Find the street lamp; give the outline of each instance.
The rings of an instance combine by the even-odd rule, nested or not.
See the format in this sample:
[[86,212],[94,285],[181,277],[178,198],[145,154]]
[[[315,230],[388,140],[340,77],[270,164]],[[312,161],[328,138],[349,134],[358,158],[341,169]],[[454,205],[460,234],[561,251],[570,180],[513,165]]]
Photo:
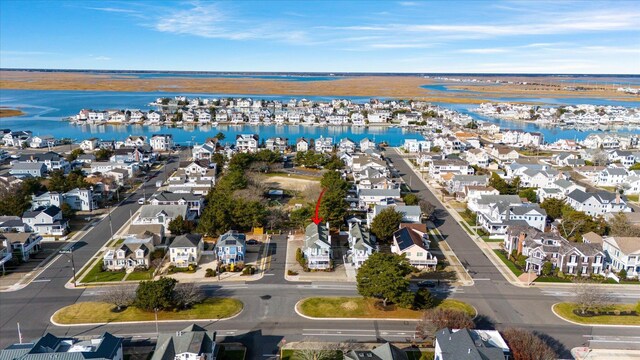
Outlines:
[[70,248],[64,249],[59,251],[59,254],[67,256],[70,258],[72,266],[73,278],[73,282],[74,288],[77,286],[76,281],[76,276],[75,265],[73,255],[73,247],[68,247]]

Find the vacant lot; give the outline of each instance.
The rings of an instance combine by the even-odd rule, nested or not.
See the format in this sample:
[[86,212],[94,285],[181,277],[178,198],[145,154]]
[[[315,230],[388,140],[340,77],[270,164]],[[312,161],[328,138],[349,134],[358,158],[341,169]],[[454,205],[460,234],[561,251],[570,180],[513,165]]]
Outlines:
[[286,190],[303,191],[316,187],[319,189],[319,179],[307,178],[300,176],[293,176],[279,175],[275,176],[270,176],[263,179],[265,186],[272,188],[278,188]]

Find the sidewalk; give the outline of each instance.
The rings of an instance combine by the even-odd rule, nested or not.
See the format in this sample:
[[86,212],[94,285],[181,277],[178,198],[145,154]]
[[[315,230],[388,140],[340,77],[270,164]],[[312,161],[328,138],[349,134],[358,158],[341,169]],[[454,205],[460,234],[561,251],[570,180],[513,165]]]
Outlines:
[[[515,286],[522,287],[531,287],[533,286],[541,288],[546,287],[560,287],[558,286],[572,287],[577,284],[571,283],[561,283],[551,282],[529,283],[526,278],[523,280],[518,278],[497,256],[493,250],[495,243],[488,243],[478,236],[470,235],[461,223],[466,223],[458,212],[446,203],[442,201],[438,194],[438,190],[433,185],[423,178],[421,174],[407,158],[402,157],[402,160],[412,169],[414,173],[433,195],[440,204],[458,223],[471,240],[476,244],[508,282]],[[625,288],[638,289],[639,286],[634,284],[593,284],[593,285],[607,288],[624,290]],[[392,148],[400,155],[402,155],[397,148]]]

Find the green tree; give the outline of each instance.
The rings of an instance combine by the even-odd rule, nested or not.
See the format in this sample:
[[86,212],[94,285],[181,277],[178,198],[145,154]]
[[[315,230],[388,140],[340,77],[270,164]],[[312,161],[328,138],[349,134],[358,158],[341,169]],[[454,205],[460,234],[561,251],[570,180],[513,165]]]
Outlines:
[[430,151],[434,153],[440,153],[442,150],[440,146],[434,146],[432,147],[431,147]]
[[335,171],[329,171],[324,173],[320,183],[322,188],[326,189],[331,192],[338,191],[346,195],[346,192],[349,187],[349,185],[347,181],[343,179],[339,172]]
[[71,219],[75,217],[76,211],[73,209],[72,209],[70,205],[66,203],[62,203],[60,207],[60,208],[62,212],[63,218],[67,219]]
[[96,161],[105,161],[109,159],[113,154],[114,153],[112,150],[103,148],[96,151],[94,154],[96,158]]
[[168,229],[172,235],[181,235],[186,233],[190,233],[194,230],[195,226],[193,222],[188,220],[185,220],[182,215],[178,215],[175,219],[171,220],[168,225]]
[[392,207],[387,207],[375,216],[371,224],[371,230],[376,237],[381,240],[386,241],[390,240],[392,237],[394,232],[398,230],[399,226],[402,221],[403,216],[402,213],[398,212]]
[[529,202],[533,203],[537,202],[537,196],[535,190],[532,188],[527,188],[522,190],[518,193],[518,194],[520,198],[525,198],[530,201]]
[[401,303],[410,291],[408,276],[413,269],[405,257],[396,254],[374,253],[362,265],[357,274],[357,287],[359,294],[365,297],[374,298],[382,300],[384,307],[388,302],[397,303]]
[[416,292],[414,303],[414,308],[423,310],[428,309],[434,308],[438,302],[437,300],[428,289],[422,288]]
[[135,306],[143,310],[149,311],[169,309],[173,307],[173,291],[178,281],[172,278],[162,277],[157,280],[141,281],[136,291],[136,295]]
[[548,276],[552,274],[553,272],[553,266],[551,262],[547,261],[543,263],[542,269],[542,273],[544,276]]
[[319,212],[319,214],[324,220],[334,224],[338,224],[342,222],[347,211],[348,204],[345,199],[346,195],[346,192],[338,191],[333,191],[327,190],[322,197]]
[[213,137],[219,140],[217,141],[223,141],[226,137],[224,133],[220,132],[219,132]]
[[635,170],[640,170],[640,162],[636,162],[638,163],[634,163],[631,167],[630,166],[628,170],[632,171]]
[[562,217],[562,213],[566,206],[564,200],[557,199],[553,198],[546,198],[539,206],[546,211],[548,217],[553,220],[558,219]]
[[330,170],[339,170],[344,168],[345,167],[345,163],[334,154],[333,153],[324,166],[325,169]]
[[235,170],[231,170],[218,180],[217,188],[224,189],[227,191],[231,191],[246,188],[248,185],[248,181],[246,176],[243,171],[238,169],[233,169]]
[[84,154],[84,150],[80,149],[82,148],[78,148],[73,150],[67,155],[66,160],[70,162],[76,160],[79,156],[80,155]]
[[416,195],[412,193],[408,193],[403,196],[403,200],[406,205],[418,205],[420,200],[420,198]]
[[494,172],[491,176],[489,180],[489,185],[499,191],[499,193],[503,195],[505,194],[509,194],[511,191],[511,186],[501,177],[496,173]]
[[582,234],[590,232],[594,232],[600,235],[603,235],[607,229],[606,223],[602,217],[593,218],[585,213],[571,209],[566,209],[563,213],[562,220],[559,227],[562,236],[572,241],[582,241]]
[[297,209],[291,210],[289,217],[291,224],[296,227],[303,227],[307,225],[311,220],[311,218],[314,214],[314,209],[311,204],[307,204],[307,205]]

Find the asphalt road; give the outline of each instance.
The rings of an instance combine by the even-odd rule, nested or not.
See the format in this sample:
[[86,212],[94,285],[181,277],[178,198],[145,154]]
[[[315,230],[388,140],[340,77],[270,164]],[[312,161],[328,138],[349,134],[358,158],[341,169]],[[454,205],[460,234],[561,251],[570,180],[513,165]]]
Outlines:
[[[584,346],[586,341],[592,336],[640,336],[640,330],[631,328],[594,327],[572,325],[557,318],[550,309],[553,304],[562,301],[570,301],[572,294],[562,287],[554,288],[522,288],[511,285],[502,275],[463,229],[442,206],[433,193],[424,185],[399,154],[392,150],[384,152],[404,180],[419,196],[435,205],[438,218],[436,225],[452,249],[474,279],[475,285],[471,287],[463,287],[451,297],[471,303],[483,317],[482,325],[490,328],[503,329],[509,327],[524,328],[546,334],[550,343],[555,344],[561,355],[568,355],[567,351],[576,346]],[[614,294],[620,301],[631,302],[640,298],[640,289],[632,291],[623,290],[621,294]]]
[[[227,341],[240,341],[249,347],[248,359],[261,359],[274,354],[279,343],[309,339],[324,341],[372,341],[381,340],[400,341],[412,339],[415,323],[410,321],[351,321],[311,320],[298,316],[294,311],[295,304],[301,299],[311,296],[356,296],[355,285],[340,283],[292,283],[284,280],[284,269],[286,254],[286,236],[274,236],[269,244],[268,254],[272,256],[265,275],[260,281],[219,285],[214,283],[203,287],[208,294],[218,296],[230,296],[243,300],[245,310],[233,319],[200,323],[207,328],[217,330],[219,336]],[[599,336],[608,341],[620,336],[622,341],[640,341],[640,333],[637,329],[601,328],[574,326],[560,320],[551,314],[550,308],[553,303],[566,300],[572,295],[563,288],[527,289],[515,287],[508,283],[461,228],[440,208],[442,218],[439,228],[457,255],[467,266],[475,280],[475,286],[443,290],[453,297],[473,304],[482,316],[480,326],[492,328],[520,327],[545,333],[563,356],[568,354],[569,348],[584,345],[589,336]],[[18,340],[16,323],[20,322],[24,340],[31,340],[49,332],[59,335],[75,336],[97,334],[108,331],[121,336],[133,336],[139,338],[155,338],[157,326],[153,323],[133,325],[111,325],[84,327],[57,327],[49,324],[49,318],[57,309],[80,300],[92,300],[108,289],[103,287],[83,290],[65,290],[64,285],[71,276],[71,268],[67,258],[62,256],[53,260],[48,268],[32,283],[23,290],[9,293],[0,293],[0,346],[4,347]],[[81,239],[74,253],[75,264],[84,264],[107,240],[110,233],[108,219],[103,219]],[[111,216],[114,231],[128,221],[130,212],[138,210],[137,199],[143,195],[139,189],[129,200],[113,211]],[[424,198],[436,204],[435,198],[418,180],[400,158],[389,152],[404,179]],[[159,332],[171,332],[186,327],[188,323],[159,323]],[[618,294],[628,300],[637,293]],[[153,188],[154,178],[146,188],[149,195]]]

